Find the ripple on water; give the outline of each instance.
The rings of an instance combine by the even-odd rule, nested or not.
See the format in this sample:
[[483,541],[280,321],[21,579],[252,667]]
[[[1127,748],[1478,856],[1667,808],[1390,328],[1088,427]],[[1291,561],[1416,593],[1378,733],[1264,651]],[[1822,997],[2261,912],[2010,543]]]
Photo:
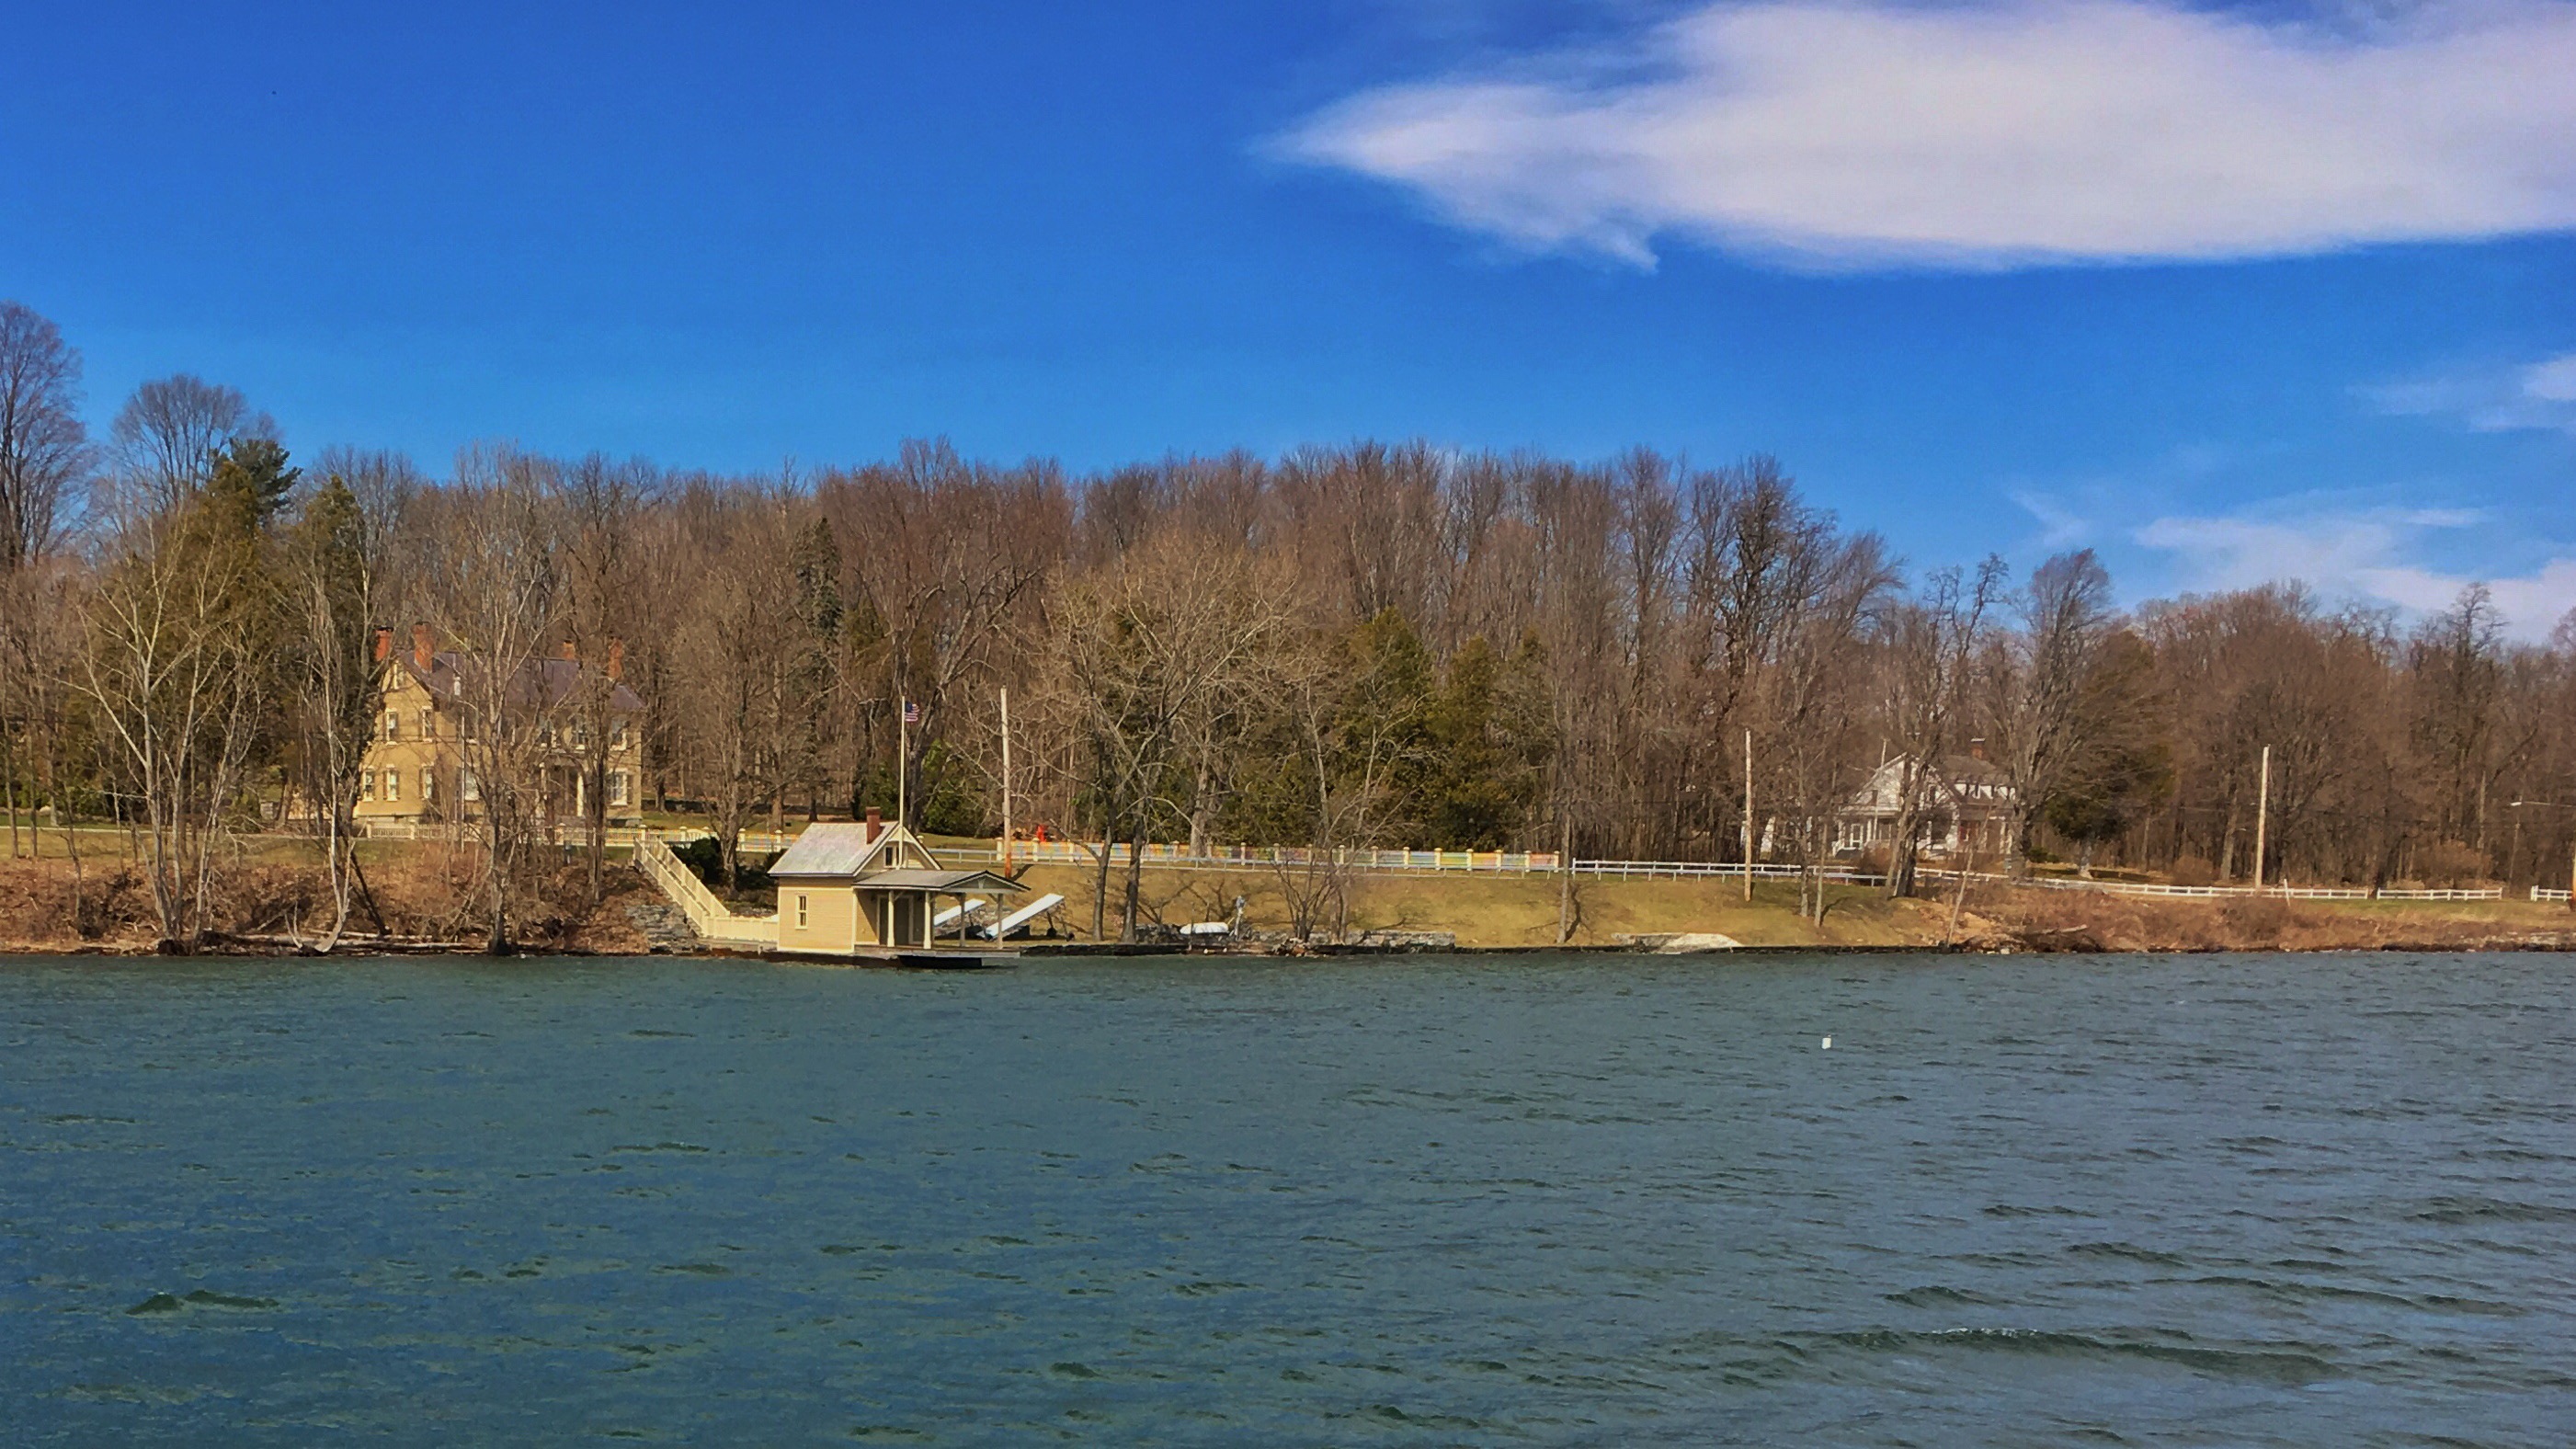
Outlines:
[[[2576,1281],[2562,1272],[2576,1189],[2563,1105],[2576,1097],[2576,996],[2549,958],[2211,957],[2127,960],[1640,961],[1545,957],[1361,964],[1076,962],[963,978],[676,961],[239,963],[181,972],[78,961],[0,963],[0,1016],[26,1025],[0,1061],[12,1175],[0,1240],[36,1265],[0,1277],[0,1384],[13,1433],[36,1442],[546,1442],[616,1436],[946,1443],[2137,1444],[2562,1443],[2576,1355]],[[2505,1014],[2521,1050],[2491,1051]]]

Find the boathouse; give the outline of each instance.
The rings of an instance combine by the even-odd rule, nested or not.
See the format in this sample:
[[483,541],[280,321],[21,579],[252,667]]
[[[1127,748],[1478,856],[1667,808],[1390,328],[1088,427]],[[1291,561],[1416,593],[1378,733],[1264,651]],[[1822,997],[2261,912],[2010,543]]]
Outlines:
[[953,901],[958,942],[965,945],[973,912],[966,907],[979,894],[998,895],[1025,889],[1006,877],[986,870],[953,870],[942,867],[903,824],[886,822],[872,809],[861,822],[811,824],[766,870],[778,891],[778,945],[780,950],[839,955],[934,948],[945,943],[938,922],[941,902]]

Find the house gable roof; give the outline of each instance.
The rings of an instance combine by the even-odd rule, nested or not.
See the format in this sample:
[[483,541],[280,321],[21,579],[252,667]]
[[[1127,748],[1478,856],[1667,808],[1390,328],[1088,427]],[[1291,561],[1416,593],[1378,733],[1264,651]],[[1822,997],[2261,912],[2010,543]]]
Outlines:
[[[577,692],[586,674],[597,678],[599,670],[583,662],[550,657],[523,662],[508,692],[511,706],[553,708]],[[434,696],[454,698],[461,694],[460,683],[478,664],[453,650],[432,654],[429,669],[423,670],[412,653],[392,655],[402,672],[419,681]],[[625,713],[637,713],[645,707],[639,695],[621,680],[610,685],[610,708]]]

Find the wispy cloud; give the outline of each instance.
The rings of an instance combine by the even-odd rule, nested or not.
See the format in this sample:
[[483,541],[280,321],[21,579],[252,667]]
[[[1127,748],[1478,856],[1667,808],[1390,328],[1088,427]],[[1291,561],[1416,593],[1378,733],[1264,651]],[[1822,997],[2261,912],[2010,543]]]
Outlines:
[[2040,525],[2040,531],[2033,541],[2038,547],[2053,549],[2080,544],[2092,536],[2092,521],[2049,494],[2023,488],[2012,493],[2011,498]]
[[2483,511],[2447,509],[2382,509],[2348,512],[2276,507],[2258,515],[2162,516],[2133,533],[2136,543],[2171,555],[2181,587],[2194,590],[2232,589],[2279,581],[2300,581],[2328,596],[2363,598],[2422,613],[2446,608],[2470,582],[2487,583],[2512,632],[2527,639],[2545,636],[2576,604],[2576,557],[2552,557],[2528,572],[2472,574],[2434,567],[2422,559],[2432,535],[2491,523]]
[[1511,66],[1370,90],[1319,113],[1280,143],[1285,154],[1407,187],[1454,224],[1537,250],[1584,251],[1651,266],[1654,240],[1668,234],[1803,264],[1964,266],[2297,254],[2374,242],[2485,237],[2576,228],[2576,5],[2564,0],[2460,1],[2362,27],[2269,23],[2142,0],[2022,0],[1940,7],[1871,0],[1715,4],[1648,29],[1627,47],[1538,54]]
[[2366,388],[2363,394],[2387,412],[2405,415],[2455,416],[2477,431],[2547,430],[2576,434],[2576,352],[2511,368],[2471,369],[2433,377]]

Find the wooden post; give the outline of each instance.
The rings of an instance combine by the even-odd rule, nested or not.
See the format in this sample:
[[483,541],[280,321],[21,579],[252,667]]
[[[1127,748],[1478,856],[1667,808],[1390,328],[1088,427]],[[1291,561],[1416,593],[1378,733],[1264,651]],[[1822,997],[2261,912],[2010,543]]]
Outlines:
[[2262,748],[2258,795],[2258,813],[2253,866],[2253,887],[2258,896],[2263,887],[2267,839],[2268,813],[2268,791],[2270,747],[2266,744]]

